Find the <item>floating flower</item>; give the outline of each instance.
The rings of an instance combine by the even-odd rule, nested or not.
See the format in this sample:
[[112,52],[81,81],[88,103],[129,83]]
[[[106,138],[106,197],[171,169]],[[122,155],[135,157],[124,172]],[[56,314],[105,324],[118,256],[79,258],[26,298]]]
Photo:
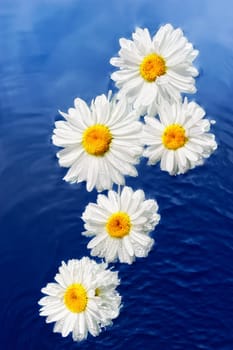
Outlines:
[[99,264],[85,256],[80,260],[69,260],[67,264],[63,262],[59,269],[59,273],[55,276],[56,283],[48,283],[46,287],[42,289],[42,292],[47,295],[38,302],[42,307],[40,310],[40,316],[46,316],[46,323],[55,322],[54,328],[54,332],[61,333],[64,338],[71,333],[74,341],[80,341],[86,339],[89,331],[91,335],[96,336],[101,332],[101,328],[112,324],[112,319],[118,318],[121,300],[121,297],[115,289],[119,284],[118,273],[106,269],[107,265],[103,263]]
[[153,117],[145,117],[145,124],[143,132],[143,140],[148,147],[144,150],[144,156],[149,158],[148,164],[154,164],[161,160],[160,166],[162,170],[169,172],[170,175],[182,174],[198,165],[203,164],[203,159],[208,157],[217,147],[214,134],[208,133],[211,124],[209,120],[203,119],[205,112],[197,103],[193,102],[188,103],[186,97],[183,104],[181,101],[173,104],[164,103],[158,108],[160,121]]
[[137,176],[137,171],[134,165],[138,163],[143,150],[140,140],[142,125],[139,121],[135,111],[129,109],[125,99],[116,102],[115,98],[110,101],[110,93],[108,99],[104,94],[93,99],[90,109],[82,99],[76,98],[74,102],[75,108],[68,109],[68,114],[60,112],[67,121],[57,121],[55,124],[54,134],[52,139],[54,144],[65,148],[56,154],[59,159],[60,166],[71,168],[63,179],[72,183],[86,181],[87,190],[90,191],[95,187],[99,191],[106,189],[110,189],[114,183],[121,185],[124,184],[124,175]]
[[126,95],[129,99],[129,103],[134,103],[134,107],[140,110],[142,114],[146,112],[152,114],[156,112],[157,105],[164,99],[170,101],[180,98],[180,93],[196,93],[194,77],[198,75],[198,71],[192,64],[198,53],[184,35],[180,28],[174,29],[169,23],[160,28],[156,34],[151,38],[148,29],[137,28],[132,36],[133,40],[128,40],[124,38],[120,39],[121,50],[119,52],[119,57],[115,57],[111,58],[110,63],[114,66],[121,68],[112,74],[111,78],[116,82],[116,86],[121,89],[118,96]]
[[82,216],[85,226],[86,231],[82,234],[89,237],[95,236],[89,243],[87,247],[91,249],[91,255],[105,258],[107,262],[112,262],[118,259],[122,262],[130,264],[135,260],[135,257],[146,257],[151,249],[154,241],[148,234],[153,230],[160,220],[160,216],[157,212],[158,208],[156,201],[152,200],[145,200],[145,196],[142,190],[133,191],[130,187],[124,187],[121,193],[117,193],[112,190],[108,192],[108,196],[102,195],[98,195],[97,204],[89,203]]

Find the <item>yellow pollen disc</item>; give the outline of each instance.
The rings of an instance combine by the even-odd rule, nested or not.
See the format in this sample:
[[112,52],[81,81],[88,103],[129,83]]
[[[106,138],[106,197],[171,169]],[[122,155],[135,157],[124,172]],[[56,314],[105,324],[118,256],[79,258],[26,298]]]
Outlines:
[[188,139],[185,134],[185,130],[181,125],[177,124],[172,124],[168,126],[167,126],[164,131],[162,137],[162,141],[164,145],[167,149],[175,150],[184,146],[184,145],[188,140]]
[[144,57],[144,58],[140,65],[140,73],[143,78],[147,81],[150,82],[154,82],[158,76],[164,75],[166,72],[166,67],[165,60],[160,56],[155,53],[153,53]]
[[99,156],[103,156],[109,149],[112,140],[112,136],[110,131],[108,127],[104,125],[98,124],[91,126],[84,131],[82,139],[82,144],[86,152],[92,155]]
[[79,313],[83,312],[86,308],[88,299],[86,290],[81,284],[75,283],[74,283],[67,288],[64,295],[64,303],[67,308],[72,312],[75,313]]
[[109,218],[106,224],[106,229],[108,233],[111,237],[118,238],[122,238],[127,235],[129,234],[131,227],[131,223],[130,218],[128,214],[123,212],[119,212],[112,214]]

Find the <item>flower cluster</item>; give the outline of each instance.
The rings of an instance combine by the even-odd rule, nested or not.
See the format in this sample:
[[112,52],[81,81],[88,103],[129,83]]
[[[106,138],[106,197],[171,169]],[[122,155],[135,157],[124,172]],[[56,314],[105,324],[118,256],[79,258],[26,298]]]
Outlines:
[[61,333],[63,337],[67,336],[71,331],[73,340],[80,341],[87,337],[88,332],[95,337],[100,333],[101,328],[111,324],[111,320],[117,317],[119,313],[121,298],[119,294],[115,289],[119,284],[117,273],[106,269],[106,263],[98,264],[87,257],[84,257],[80,260],[70,259],[66,265],[63,261],[58,273],[55,277],[56,283],[50,283],[41,291],[48,296],[44,296],[39,302],[42,307],[40,311],[40,316],[47,316],[46,323],[55,322],[54,331]]
[[[138,176],[136,167],[142,156],[147,157],[150,165],[160,162],[160,168],[172,175],[182,174],[204,162],[217,147],[214,135],[208,132],[212,122],[204,118],[205,112],[198,104],[182,98],[183,93],[195,93],[195,78],[199,73],[192,63],[198,53],[184,35],[181,29],[174,29],[171,24],[166,24],[152,37],[147,29],[136,28],[131,41],[121,37],[119,56],[111,58],[110,63],[119,69],[110,75],[119,90],[114,96],[111,92],[96,97],[89,106],[80,98],[75,99],[73,108],[69,108],[68,113],[60,112],[64,119],[56,122],[52,139],[55,146],[64,148],[58,151],[57,155],[60,166],[69,168],[63,180],[73,183],[86,182],[86,190],[91,192],[94,188],[99,192],[108,190],[107,194],[98,194],[97,203],[88,203],[82,215],[85,230],[82,234],[90,239],[87,246],[91,251],[92,256],[103,258],[107,262],[97,263],[85,256],[80,260],[69,260],[67,264],[63,262],[55,279],[56,283],[50,283],[41,291],[47,295],[38,302],[41,306],[40,315],[47,317],[46,322],[55,322],[54,331],[66,336],[71,333],[75,341],[80,341],[86,338],[89,333],[94,336],[98,335],[103,327],[109,326],[119,313],[121,305],[121,297],[115,288],[119,285],[118,273],[108,269],[108,263],[117,262],[132,264],[137,257],[147,257],[155,241],[150,235],[154,230],[160,219],[157,202],[153,199],[146,199],[143,190],[135,190],[125,185],[125,176]],[[118,186],[117,192],[113,190],[114,184]]]

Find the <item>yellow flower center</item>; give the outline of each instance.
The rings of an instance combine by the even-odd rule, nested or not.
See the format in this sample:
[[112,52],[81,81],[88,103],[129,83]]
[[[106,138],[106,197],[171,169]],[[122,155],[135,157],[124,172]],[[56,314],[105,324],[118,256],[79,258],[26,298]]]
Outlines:
[[166,67],[165,60],[160,56],[155,53],[153,53],[146,56],[145,56],[140,65],[140,72],[141,76],[147,81],[150,82],[154,82],[158,76],[164,75],[166,72]]
[[185,134],[185,130],[181,125],[177,124],[172,124],[168,126],[167,126],[164,131],[162,137],[162,141],[164,145],[167,149],[175,150],[179,148],[184,146],[188,139]]
[[83,312],[86,308],[88,300],[86,289],[81,285],[83,284],[74,283],[69,286],[66,290],[64,296],[64,301],[65,305],[71,312],[75,313],[79,313]]
[[131,227],[131,223],[130,218],[128,214],[123,212],[118,212],[113,214],[109,217],[109,218],[106,224],[106,229],[109,235],[114,238],[122,238],[127,235],[129,234]]
[[86,152],[92,155],[99,156],[103,156],[109,149],[112,139],[112,135],[108,127],[104,125],[98,124],[91,126],[86,129],[83,134],[82,140],[82,144]]

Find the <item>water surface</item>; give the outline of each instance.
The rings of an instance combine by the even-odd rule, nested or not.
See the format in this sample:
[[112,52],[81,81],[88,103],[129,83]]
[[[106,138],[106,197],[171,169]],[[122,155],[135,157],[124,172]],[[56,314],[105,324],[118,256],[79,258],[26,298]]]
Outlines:
[[[0,264],[1,278],[0,349],[11,350],[111,349],[195,350],[199,349],[218,350],[232,350],[233,309],[232,305],[233,285],[233,215],[232,211],[233,131],[232,127],[233,113],[232,101],[233,79],[233,41],[232,2],[225,0],[220,1],[202,0],[191,1],[165,0],[160,2],[152,0],[115,0],[109,1],[79,0],[1,0],[0,11],[0,197]],[[127,184],[135,189],[142,188],[148,197],[158,200],[161,221],[153,235],[157,244],[146,259],[138,259],[132,266],[115,264],[122,281],[119,290],[123,297],[123,307],[119,318],[114,321],[114,325],[96,338],[90,337],[80,345],[74,343],[70,337],[64,339],[58,334],[52,334],[52,325],[45,324],[45,319],[39,316],[37,302],[41,297],[40,289],[52,280],[61,261],[89,255],[86,238],[81,236],[83,225],[80,217],[87,203],[96,200],[96,192],[86,193],[85,184],[71,185],[61,181],[66,170],[59,167],[55,156],[56,148],[50,143],[54,122],[58,117],[58,109],[66,111],[73,103],[73,99],[78,96],[89,102],[98,94],[106,93],[111,86],[110,75],[113,70],[108,61],[119,49],[118,37],[130,37],[136,26],[148,27],[153,34],[163,24],[169,22],[183,29],[188,38],[200,52],[196,65],[201,73],[197,81],[198,93],[191,97],[207,110],[207,116],[217,122],[213,127],[219,147],[203,166],[195,169],[183,176],[173,177],[160,171],[159,166],[148,167],[143,159],[138,168],[139,174],[138,178],[127,178]]]

